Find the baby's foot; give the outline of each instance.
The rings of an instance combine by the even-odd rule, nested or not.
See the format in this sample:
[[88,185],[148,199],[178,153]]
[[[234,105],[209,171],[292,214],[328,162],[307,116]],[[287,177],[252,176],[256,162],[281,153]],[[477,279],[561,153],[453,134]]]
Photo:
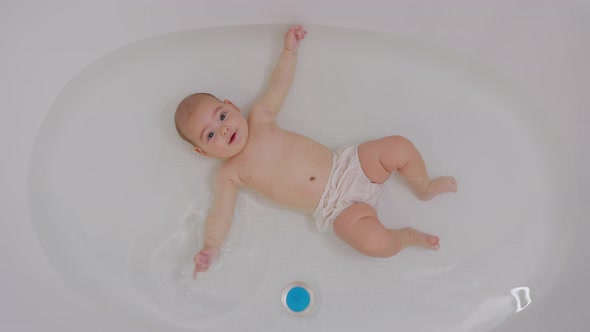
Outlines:
[[440,247],[439,241],[439,237],[429,234],[421,232],[413,228],[408,227],[407,229],[410,231],[410,245],[422,247],[433,250],[438,250]]
[[435,179],[430,182],[429,186],[425,192],[417,195],[418,199],[426,201],[429,200],[441,193],[450,192],[457,192],[457,180],[453,177],[448,176],[444,176]]

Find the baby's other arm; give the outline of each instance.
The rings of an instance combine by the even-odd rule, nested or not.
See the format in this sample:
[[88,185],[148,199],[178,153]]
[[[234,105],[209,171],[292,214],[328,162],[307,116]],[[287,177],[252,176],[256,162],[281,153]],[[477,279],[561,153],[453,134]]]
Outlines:
[[235,204],[239,190],[240,182],[234,169],[224,164],[219,171],[216,177],[213,203],[208,214],[205,224],[204,246],[199,253],[194,256],[195,268],[193,274],[193,279],[195,279],[198,272],[202,272],[207,271],[212,262],[219,256],[220,249],[229,232],[233,219]]
[[290,88],[294,76],[297,60],[297,54],[299,46],[299,42],[304,39],[307,33],[300,24],[292,27],[285,33],[284,46],[281,55],[272,73],[270,81],[261,99],[256,102],[252,109],[253,114],[260,112],[269,114],[274,118],[281,108],[284,100]]

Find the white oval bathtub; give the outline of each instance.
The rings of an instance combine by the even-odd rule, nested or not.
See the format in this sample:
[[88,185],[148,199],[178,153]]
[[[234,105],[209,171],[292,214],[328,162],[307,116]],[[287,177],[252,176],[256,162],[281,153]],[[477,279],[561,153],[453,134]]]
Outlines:
[[[0,115],[4,151],[0,181],[0,216],[2,221],[3,295],[0,326],[8,330],[162,331],[197,330],[347,330],[488,331],[583,331],[590,268],[584,259],[590,252],[584,241],[589,229],[587,204],[589,181],[588,125],[590,47],[583,37],[590,27],[590,5],[580,3],[476,4],[462,1],[407,3],[321,1],[250,1],[246,7],[241,1],[179,3],[156,1],[149,3],[54,4],[4,4],[0,16],[0,44],[3,111]],[[420,205],[399,188],[387,187],[384,198],[397,202],[379,209],[383,215],[406,221],[440,234],[444,245],[437,255],[411,250],[386,262],[356,256],[330,236],[312,232],[305,219],[246,192],[238,205],[238,221],[220,265],[196,284],[189,283],[186,271],[208,200],[197,193],[207,185],[191,172],[193,166],[210,173],[213,163],[193,157],[178,140],[167,122],[166,110],[193,87],[226,90],[243,105],[259,90],[275,57],[284,24],[301,23],[309,26],[310,36],[304,41],[297,79],[281,120],[286,128],[302,132],[331,147],[388,134],[402,134],[412,138],[422,150],[433,174],[448,172],[460,179],[461,193]],[[307,317],[293,318],[281,310],[281,290],[292,281],[306,281],[316,292],[315,308]],[[217,66],[188,73],[214,77],[238,74],[231,84],[213,80],[203,85],[179,74],[191,59],[186,53],[195,51],[195,59]],[[397,111],[352,112],[360,106],[349,90],[371,98],[370,109],[391,105]],[[352,107],[337,128],[324,128],[331,121],[329,106]],[[127,121],[151,109],[133,130],[138,136],[125,136]],[[276,225],[270,220],[257,220],[269,210],[271,219],[293,219]],[[115,98],[126,103],[121,114],[113,107]],[[125,95],[140,96],[143,91],[150,96],[135,103]],[[206,44],[213,53],[203,56],[196,45]],[[355,131],[354,123],[362,121],[370,125]],[[385,126],[383,112],[396,124]],[[235,57],[243,57],[243,63],[230,62]],[[107,187],[123,183],[111,193]],[[310,241],[299,248],[299,239]]]

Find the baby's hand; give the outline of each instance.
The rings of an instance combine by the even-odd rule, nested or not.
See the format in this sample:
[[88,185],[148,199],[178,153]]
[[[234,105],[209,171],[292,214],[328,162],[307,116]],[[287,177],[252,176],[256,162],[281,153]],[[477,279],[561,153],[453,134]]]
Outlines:
[[210,266],[215,259],[219,256],[219,249],[215,247],[207,247],[202,249],[199,253],[194,256],[193,260],[195,264],[195,268],[193,274],[193,279],[197,279],[196,278],[198,272],[203,272],[207,271]]
[[284,44],[285,42],[285,49],[290,51],[297,52],[299,46],[299,42],[304,39],[307,32],[302,28],[304,27],[300,25],[297,25],[290,27],[285,36]]

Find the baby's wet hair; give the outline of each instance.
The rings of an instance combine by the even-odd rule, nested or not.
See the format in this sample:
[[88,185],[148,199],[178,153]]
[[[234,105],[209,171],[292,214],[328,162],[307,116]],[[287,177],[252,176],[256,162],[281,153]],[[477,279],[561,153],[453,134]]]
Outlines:
[[176,110],[175,115],[175,126],[178,133],[181,138],[192,145],[194,148],[199,146],[191,140],[185,135],[182,132],[180,128],[180,123],[186,119],[187,117],[191,115],[195,108],[196,103],[203,97],[206,96],[212,97],[220,101],[222,100],[211,94],[202,92],[192,94],[184,98],[179,104]]

